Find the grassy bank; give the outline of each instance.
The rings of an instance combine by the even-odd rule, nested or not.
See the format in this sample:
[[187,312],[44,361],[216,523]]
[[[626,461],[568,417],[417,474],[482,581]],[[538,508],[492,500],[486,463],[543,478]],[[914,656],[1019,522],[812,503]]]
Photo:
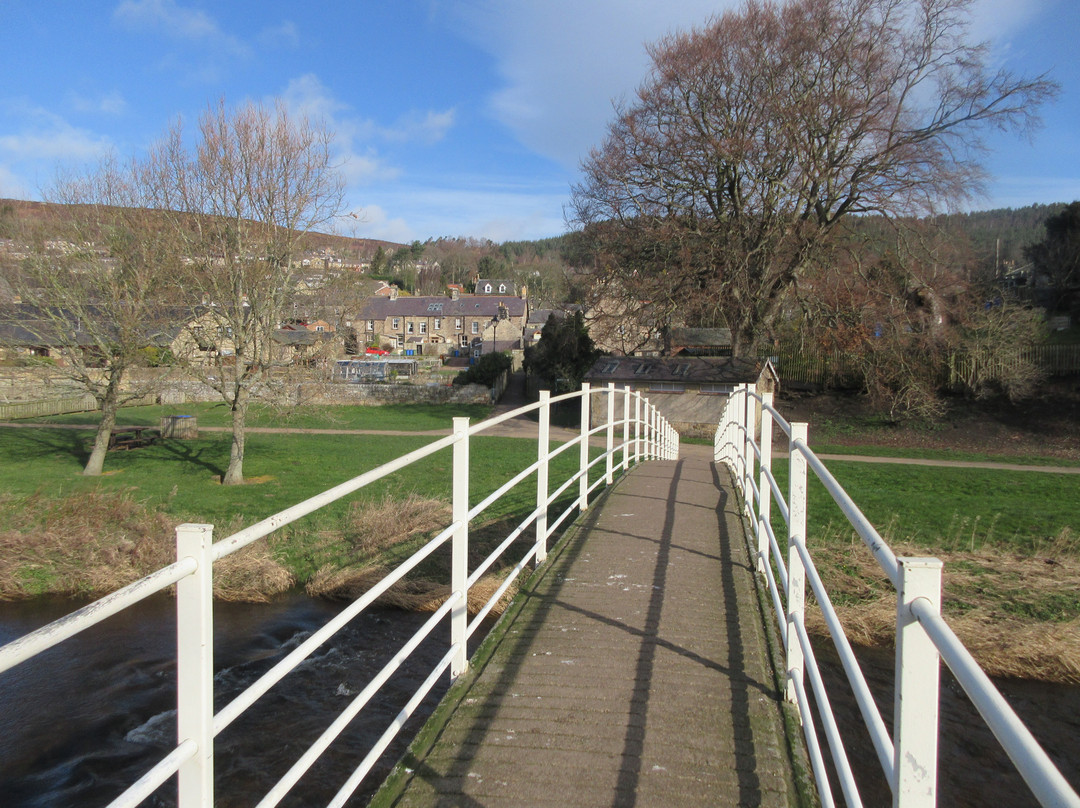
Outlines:
[[[945,562],[943,609],[956,631],[989,672],[999,675],[1080,683],[1080,479],[1080,475],[829,461],[825,464],[898,556],[937,556]],[[853,641],[873,645],[892,643],[895,620],[895,596],[893,588],[822,485],[811,475],[807,533],[814,558]],[[782,490],[787,490],[786,470],[781,463],[777,475]],[[818,632],[825,632],[822,622],[810,620]],[[953,452],[948,459],[969,459]],[[784,524],[777,513],[773,525]]]
[[[85,478],[79,474],[90,447],[91,431],[41,428],[0,429],[0,579],[0,599],[49,593],[98,595],[173,560],[174,525],[188,521],[214,524],[217,539],[435,440],[430,436],[251,433],[248,439],[244,486],[222,486],[218,482],[228,463],[229,432],[205,432],[195,441],[166,441],[134,451],[110,453],[103,477]],[[318,581],[321,594],[334,594],[328,572],[346,570],[367,574],[412,550],[429,532],[449,522],[445,509],[451,494],[451,451],[447,449],[281,530],[255,555],[237,560],[237,570],[221,569],[222,596],[250,598],[261,590]],[[536,459],[534,441],[481,436],[472,440],[471,496],[474,504]],[[531,512],[535,502],[535,479],[530,477],[505,496],[474,522],[474,552],[482,553],[511,518]],[[563,480],[578,462],[568,451],[553,461],[552,480]],[[436,558],[417,575],[438,577],[445,561]],[[386,525],[389,529],[373,537],[368,524]],[[357,585],[355,576],[337,581],[340,587]]]

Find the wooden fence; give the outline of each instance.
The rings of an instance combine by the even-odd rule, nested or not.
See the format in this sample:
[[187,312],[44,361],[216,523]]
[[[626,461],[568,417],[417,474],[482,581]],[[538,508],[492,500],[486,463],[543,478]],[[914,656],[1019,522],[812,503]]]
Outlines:
[[[84,394],[51,399],[22,402],[0,403],[0,421],[6,421],[71,413],[98,411],[97,400],[92,395]],[[156,403],[156,397],[151,395],[127,403],[125,406],[144,406]]]

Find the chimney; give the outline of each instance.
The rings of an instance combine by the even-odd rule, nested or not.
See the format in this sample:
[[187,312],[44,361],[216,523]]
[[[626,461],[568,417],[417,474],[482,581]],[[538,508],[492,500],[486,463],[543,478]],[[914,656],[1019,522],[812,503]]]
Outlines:
[[455,287],[451,287],[451,300],[459,300],[459,290]]
[[399,291],[397,285],[391,285],[390,290],[389,297],[391,301],[397,300]]

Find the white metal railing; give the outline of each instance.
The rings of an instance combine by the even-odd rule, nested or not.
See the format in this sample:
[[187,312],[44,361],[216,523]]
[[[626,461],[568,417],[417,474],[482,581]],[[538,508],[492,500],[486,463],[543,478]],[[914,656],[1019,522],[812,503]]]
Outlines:
[[[178,774],[178,808],[213,805],[213,738],[320,646],[438,548],[451,543],[451,593],[446,602],[416,632],[257,805],[266,808],[277,804],[427,636],[449,620],[448,650],[332,799],[330,806],[344,805],[413,712],[447,670],[453,679],[467,670],[466,643],[525,567],[545,561],[549,537],[573,512],[586,510],[591,492],[614,481],[615,472],[647,459],[678,457],[678,433],[641,394],[610,385],[593,390],[585,383],[581,391],[553,397],[541,390],[540,401],[469,427],[467,418],[453,418],[452,434],[358,476],[214,543],[212,525],[187,523],[177,528],[177,562],[0,648],[0,672],[13,667],[155,593],[175,584],[177,613],[177,708],[178,740],[175,748],[111,803],[109,808],[138,805],[172,776]],[[375,481],[448,447],[453,451],[452,522],[429,542],[285,657],[218,712],[213,713],[212,569],[215,561]],[[537,411],[537,460],[470,509],[470,438],[506,420]],[[537,482],[536,506],[490,555],[470,572],[468,565],[469,524],[494,502],[534,474]],[[469,589],[530,526],[535,526],[535,540],[470,622],[467,607]],[[581,429],[574,438],[551,450],[550,415],[552,403],[581,399]],[[578,469],[551,491],[550,460],[579,446]],[[578,487],[570,505],[549,524],[549,508],[576,483]],[[606,400],[606,418],[597,426],[590,425],[590,401],[596,395]],[[591,459],[590,444],[603,436],[603,452]],[[622,398],[622,419],[615,419],[615,398]],[[616,438],[616,427],[622,427],[621,441]]]
[[[848,758],[804,625],[806,584],[810,585],[836,648],[897,808],[922,808],[936,805],[939,659],[943,659],[1042,806],[1080,806],[1078,796],[941,616],[942,562],[932,558],[898,558],[811,449],[807,443],[808,424],[787,422],[772,406],[772,393],[759,394],[742,384],[730,397],[714,438],[714,459],[730,468],[756,543],[757,570],[764,578],[776,613],[785,650],[786,698],[797,704],[815,777],[825,806],[835,805],[803,678],[808,676],[831,760],[846,805],[862,806]],[[897,590],[893,732],[889,733],[815,566],[806,537],[808,469],[813,471],[868,548]],[[772,438],[775,424],[787,438],[788,488],[786,499],[773,476]],[[773,506],[785,524],[782,547],[772,526]]]

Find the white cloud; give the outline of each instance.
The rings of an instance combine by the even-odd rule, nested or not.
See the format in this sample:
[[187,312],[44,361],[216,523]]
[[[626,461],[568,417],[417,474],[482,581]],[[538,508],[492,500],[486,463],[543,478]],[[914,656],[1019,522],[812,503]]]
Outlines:
[[265,28],[258,36],[259,44],[268,49],[277,48],[296,49],[300,44],[300,35],[297,26],[291,21],[285,21],[278,25]]
[[15,174],[10,167],[0,162],[0,198],[27,199],[32,198],[32,193],[30,187],[26,185],[22,178]]
[[127,109],[127,104],[122,94],[116,90],[96,97],[90,97],[73,92],[69,96],[69,101],[73,109],[79,112],[99,113],[109,115],[122,115]]
[[16,159],[29,161],[42,160],[54,161],[59,160],[85,161],[99,158],[111,148],[111,143],[107,137],[71,125],[62,118],[40,108],[25,109],[20,116],[25,123],[21,131],[0,136],[0,155],[6,154]]
[[511,4],[492,0],[467,0],[456,7],[464,36],[494,57],[505,84],[490,97],[491,113],[532,150],[571,168],[602,138],[612,114],[612,102],[630,96],[644,77],[648,66],[645,45],[675,31],[703,24],[713,15],[741,3],[736,0],[688,0],[662,4],[646,0],[596,0],[584,4],[574,0],[525,0]]
[[124,0],[115,9],[113,15],[114,19],[129,28],[137,30],[150,30],[162,33],[172,38],[202,43],[234,54],[246,55],[251,51],[244,43],[223,31],[215,20],[203,11],[184,7],[173,0]]
[[444,111],[412,112],[404,116],[391,126],[379,129],[379,133],[385,140],[395,142],[419,142],[429,146],[443,139],[447,131],[454,126],[456,118],[456,110],[452,108]]

